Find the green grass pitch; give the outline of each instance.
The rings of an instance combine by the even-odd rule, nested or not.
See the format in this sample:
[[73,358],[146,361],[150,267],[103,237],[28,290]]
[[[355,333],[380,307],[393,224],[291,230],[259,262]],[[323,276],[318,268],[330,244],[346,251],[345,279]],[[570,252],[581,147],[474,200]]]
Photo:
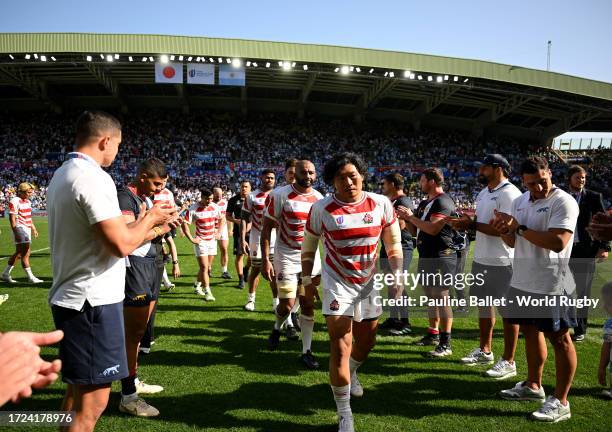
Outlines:
[[[316,320],[313,348],[322,366],[317,372],[303,370],[297,360],[302,343],[283,340],[277,352],[267,352],[266,341],[273,322],[270,290],[264,280],[259,286],[256,312],[243,311],[247,292],[236,288],[236,276],[231,265],[233,281],[221,280],[218,257],[213,270],[212,288],[217,300],[208,304],[192,292],[197,265],[186,238],[178,238],[182,275],[174,293],[161,293],[156,325],[156,341],[151,354],[141,359],[139,374],[144,381],[165,386],[164,392],[145,398],[162,412],[157,419],[143,419],[125,416],[118,411],[119,386],[115,383],[108,407],[97,427],[98,431],[222,431],[332,431],[337,429],[334,403],[328,383],[328,344],[324,321],[319,313]],[[360,370],[360,378],[365,390],[364,398],[352,401],[356,431],[423,431],[427,430],[514,431],[611,431],[612,402],[601,399],[597,378],[603,319],[602,313],[592,320],[587,339],[577,346],[579,363],[571,394],[572,420],[555,425],[534,424],[527,419],[529,413],[538,407],[537,403],[506,402],[497,397],[498,391],[512,386],[526,375],[524,343],[520,338],[517,356],[518,378],[502,382],[486,380],[480,374],[483,369],[462,367],[457,360],[478,345],[477,320],[473,309],[469,315],[456,318],[453,333],[453,356],[439,361],[425,359],[422,355],[424,348],[410,345],[425,330],[427,323],[422,313],[412,319],[414,336],[401,338],[379,335],[376,347]],[[46,331],[53,328],[47,297],[51,276],[46,220],[38,217],[37,222],[41,236],[33,242],[32,269],[46,283],[36,286],[28,285],[20,265],[12,273],[20,283],[11,287],[0,283],[0,293],[10,293],[10,299],[0,307],[0,331],[17,330]],[[58,410],[65,386],[58,382],[17,405],[6,404],[2,410]],[[0,266],[4,267],[13,247],[7,218],[0,220]],[[598,290],[604,282],[611,280],[612,263],[599,264],[593,289]],[[544,372],[544,389],[550,394],[554,385],[554,363],[551,351]],[[501,354],[501,323],[499,319],[495,329],[494,353]],[[43,351],[48,358],[56,357],[58,349],[51,347]]]

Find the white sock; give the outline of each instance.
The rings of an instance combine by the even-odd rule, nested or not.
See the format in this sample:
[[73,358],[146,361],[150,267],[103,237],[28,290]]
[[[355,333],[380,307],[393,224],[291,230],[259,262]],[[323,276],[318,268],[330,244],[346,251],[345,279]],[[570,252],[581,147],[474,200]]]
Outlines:
[[223,273],[226,273],[227,271],[227,265],[223,266],[222,265],[222,269]]
[[275,320],[274,329],[276,330],[280,330],[283,324],[287,319],[287,316],[282,317],[277,313],[279,312],[275,311]]
[[355,373],[358,368],[362,365],[363,361],[361,362],[359,362],[353,359],[352,356],[349,359],[349,367],[351,376]]
[[299,298],[297,298],[296,297],[295,302],[291,310],[291,313],[297,313],[299,311],[300,307]]
[[331,385],[332,392],[336,403],[338,415],[343,416],[352,416],[352,413],[350,405],[350,385],[340,386],[335,386]]
[[166,268],[164,266],[162,278],[163,280],[163,284],[167,287],[171,285],[171,281],[169,279]]
[[198,288],[201,288],[202,284],[200,281],[196,281],[195,285],[197,289]]
[[206,286],[204,289],[205,292],[211,292],[211,290],[209,286]]
[[251,302],[255,302],[256,297],[256,293],[249,293],[248,296],[248,301]]
[[305,353],[311,349],[312,340],[314,325],[314,316],[308,316],[301,314],[299,318],[301,330],[302,337],[303,353]]
[[35,277],[32,272],[30,267],[26,268],[24,268],[24,270],[28,276],[29,278],[33,278]]
[[3,270],[3,275],[10,275],[11,272],[14,267],[13,265],[7,265],[4,271]]
[[276,308],[279,304],[279,299],[278,297],[274,297],[273,300],[273,307]]

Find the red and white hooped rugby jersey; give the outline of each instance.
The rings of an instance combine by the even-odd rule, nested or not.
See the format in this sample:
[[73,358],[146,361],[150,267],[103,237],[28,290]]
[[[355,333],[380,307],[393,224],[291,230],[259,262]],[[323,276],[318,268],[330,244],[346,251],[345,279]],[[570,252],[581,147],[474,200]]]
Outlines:
[[221,213],[219,207],[215,204],[211,202],[208,206],[204,206],[199,203],[192,205],[187,213],[186,222],[190,224],[195,221],[196,227],[196,236],[204,240],[214,240],[216,231],[219,225],[221,218]]
[[250,193],[244,201],[243,206],[244,211],[250,214],[250,220],[252,225],[252,229],[260,233],[263,225],[263,217],[266,200],[271,191],[264,192],[259,189],[257,189]]
[[269,196],[265,211],[265,216],[274,220],[278,223],[277,246],[281,245],[296,251],[299,257],[304,234],[304,230],[310,209],[314,203],[324,198],[319,192],[313,189],[312,192],[307,194],[299,192],[292,184],[290,184],[276,189]]
[[221,198],[218,202],[215,203],[219,208],[221,212],[221,216],[224,218],[225,218],[227,210],[228,202],[225,198]]
[[312,234],[323,237],[325,252],[325,269],[334,279],[348,284],[361,285],[367,283],[374,274],[377,255],[377,247],[383,228],[395,223],[395,213],[392,204],[388,198],[382,195],[364,191],[362,199],[354,203],[345,203],[338,200],[333,195],[326,197],[312,205],[305,228]]
[[165,188],[159,193],[154,195],[153,202],[154,205],[159,203],[164,204],[168,204],[174,207],[176,205],[173,193],[169,190],[169,189]]
[[30,229],[32,226],[32,213],[31,202],[27,199],[22,199],[16,196],[12,198],[9,202],[9,214],[16,215],[16,223],[17,227],[21,227]]

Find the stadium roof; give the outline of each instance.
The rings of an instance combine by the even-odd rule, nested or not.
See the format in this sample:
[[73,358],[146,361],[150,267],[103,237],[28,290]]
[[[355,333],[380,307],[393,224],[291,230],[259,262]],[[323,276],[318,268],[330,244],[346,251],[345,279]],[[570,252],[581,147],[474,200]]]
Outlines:
[[[391,119],[410,122],[416,127],[426,124],[471,130],[478,134],[486,131],[545,141],[567,131],[612,131],[612,84],[555,73],[490,62],[410,53],[333,46],[195,37],[152,35],[50,33],[25,34],[0,33],[0,101],[7,111],[50,109],[57,111],[87,107],[129,110],[151,107],[183,109],[213,109],[251,111],[293,112],[301,116],[308,113],[375,119]],[[214,64],[240,58],[246,67],[246,87],[155,84],[154,64],[163,54],[182,58],[182,63],[199,61]]]

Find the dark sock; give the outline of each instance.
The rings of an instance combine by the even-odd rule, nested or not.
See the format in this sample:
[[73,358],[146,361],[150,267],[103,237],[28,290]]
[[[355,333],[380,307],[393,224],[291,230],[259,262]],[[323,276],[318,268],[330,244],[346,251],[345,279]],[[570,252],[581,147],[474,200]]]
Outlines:
[[135,374],[127,377],[121,380],[122,389],[121,392],[122,395],[130,395],[136,393],[136,389],[135,380],[137,375]]
[[450,344],[451,338],[451,333],[449,332],[442,332],[441,330],[440,335],[440,344],[444,345],[449,344]]
[[238,274],[239,282],[244,282],[244,277],[241,273],[239,276]]
[[247,281],[249,276],[249,272],[250,268],[248,267],[244,269],[244,280]]
[[401,318],[401,322],[404,324],[410,325],[409,324],[409,322],[408,318]]

